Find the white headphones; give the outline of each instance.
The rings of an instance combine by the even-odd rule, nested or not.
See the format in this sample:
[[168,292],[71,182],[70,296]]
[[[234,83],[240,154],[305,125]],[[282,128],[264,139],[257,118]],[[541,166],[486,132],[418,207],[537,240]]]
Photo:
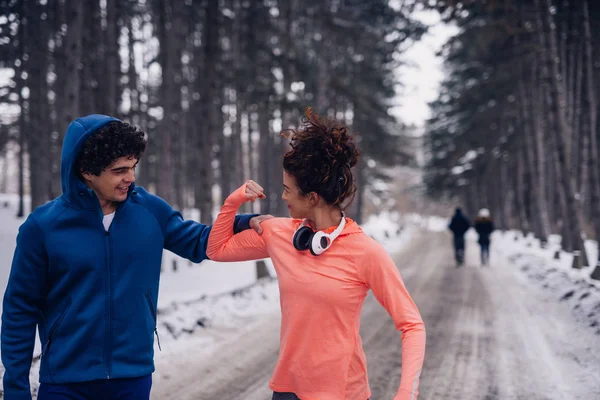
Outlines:
[[317,256],[325,252],[330,247],[333,242],[342,232],[345,226],[345,215],[343,211],[340,223],[336,229],[330,234],[320,231],[315,231],[308,225],[308,221],[305,219],[295,232],[292,239],[294,247],[299,251],[310,250],[311,254]]

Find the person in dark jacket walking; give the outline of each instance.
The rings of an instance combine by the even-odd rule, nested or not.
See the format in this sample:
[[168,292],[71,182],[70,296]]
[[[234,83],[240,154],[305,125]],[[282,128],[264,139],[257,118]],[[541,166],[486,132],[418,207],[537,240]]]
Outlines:
[[481,251],[481,261],[482,265],[486,265],[489,263],[490,241],[490,237],[495,228],[488,209],[483,208],[479,212],[477,217],[474,222],[474,227],[477,232],[479,236],[478,241]]
[[[135,168],[146,147],[145,134],[133,126],[105,115],[91,115],[73,121],[68,127],[62,149],[61,175],[63,195],[35,209],[20,227],[9,279],[3,302],[1,347],[4,368],[4,400],[31,400],[29,376],[37,326],[42,343],[39,400],[87,399],[113,399],[148,400],[151,388],[151,375],[154,370],[154,333],[157,337],[156,321],[160,271],[163,248],[197,263],[207,258],[206,249],[211,227],[187,220],[162,199],[135,185]],[[242,215],[235,218],[234,233],[250,227],[260,230],[258,223],[267,216]]]
[[452,218],[448,227],[453,233],[453,242],[455,253],[455,258],[458,266],[462,266],[464,262],[465,244],[465,240],[464,236],[471,226],[471,222],[469,220],[462,212],[461,208],[456,208],[454,216]]

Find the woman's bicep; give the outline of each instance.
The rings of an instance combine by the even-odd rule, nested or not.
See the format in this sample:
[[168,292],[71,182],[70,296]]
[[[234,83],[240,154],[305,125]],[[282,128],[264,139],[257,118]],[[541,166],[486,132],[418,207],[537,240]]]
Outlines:
[[260,259],[269,257],[266,244],[263,237],[252,229],[249,229],[232,236],[217,250],[209,253],[210,259],[214,261],[227,262],[244,261]]

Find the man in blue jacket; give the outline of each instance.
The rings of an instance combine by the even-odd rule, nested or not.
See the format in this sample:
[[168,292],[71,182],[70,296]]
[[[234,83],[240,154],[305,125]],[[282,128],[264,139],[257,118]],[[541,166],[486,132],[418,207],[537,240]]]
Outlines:
[[[37,324],[42,343],[39,400],[77,399],[112,399],[149,400],[154,360],[154,340],[160,272],[163,248],[197,263],[207,258],[205,251],[211,227],[183,219],[181,214],[160,198],[135,185],[135,168],[146,146],[143,131],[109,116],[91,115],[75,120],[69,125],[63,145],[61,171],[63,195],[34,210],[20,228],[9,280],[3,302],[1,350],[4,367],[4,399],[9,400],[31,399],[29,378]],[[258,231],[261,217],[243,215],[236,218],[235,232],[246,229],[252,224]]]

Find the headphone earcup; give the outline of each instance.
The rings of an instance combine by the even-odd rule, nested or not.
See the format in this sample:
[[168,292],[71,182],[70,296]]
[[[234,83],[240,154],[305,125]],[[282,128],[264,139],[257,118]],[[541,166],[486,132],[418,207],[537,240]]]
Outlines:
[[293,246],[298,250],[303,251],[309,249],[311,245],[314,232],[310,227],[306,226],[301,226],[295,233],[293,239]]
[[311,239],[310,248],[310,253],[316,256],[321,255],[324,251],[328,249],[332,241],[329,239],[329,235],[321,231],[316,231]]

